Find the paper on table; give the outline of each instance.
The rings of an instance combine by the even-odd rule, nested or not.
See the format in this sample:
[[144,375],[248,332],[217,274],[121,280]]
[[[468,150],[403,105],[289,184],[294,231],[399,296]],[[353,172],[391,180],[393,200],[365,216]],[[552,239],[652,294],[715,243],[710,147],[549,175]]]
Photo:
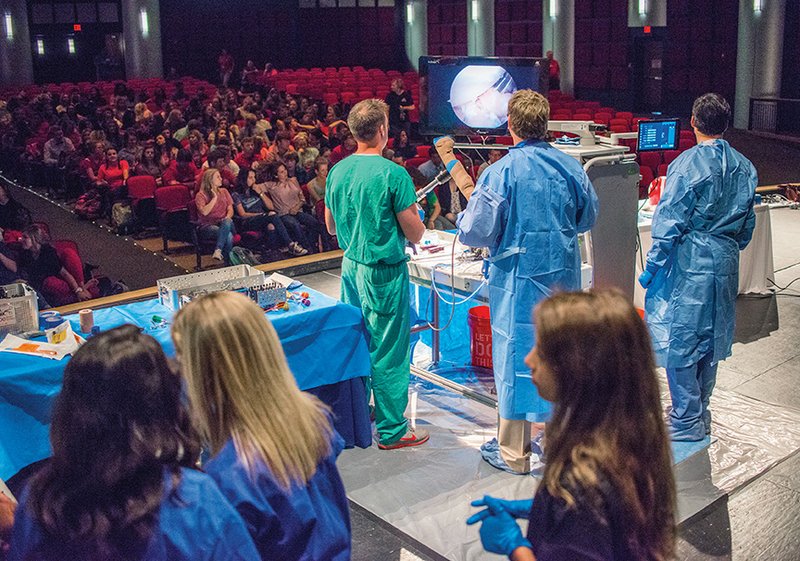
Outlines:
[[48,343],[28,340],[9,334],[0,343],[0,351],[4,351],[43,357],[55,360],[61,360],[66,356],[75,352],[85,340],[73,333],[70,322],[66,321],[55,328],[46,330]]

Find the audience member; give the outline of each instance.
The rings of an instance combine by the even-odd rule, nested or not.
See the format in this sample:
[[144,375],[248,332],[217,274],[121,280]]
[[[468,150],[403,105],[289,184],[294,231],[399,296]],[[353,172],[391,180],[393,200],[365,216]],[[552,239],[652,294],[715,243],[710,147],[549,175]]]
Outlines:
[[22,230],[31,223],[31,215],[29,210],[23,205],[14,199],[9,192],[4,184],[0,182],[0,228],[14,230]]
[[161,174],[161,169],[159,165],[160,153],[158,156],[156,150],[154,143],[148,142],[143,149],[141,159],[135,169],[135,175],[148,175],[153,177],[160,186],[162,181]]
[[99,295],[96,286],[96,281],[92,280],[80,285],[73,275],[66,269],[54,247],[50,243],[49,235],[43,227],[37,224],[32,224],[24,229],[21,239],[22,252],[19,257],[18,266],[22,268],[31,285],[50,305],[59,306],[87,300]]
[[185,184],[193,184],[199,172],[193,161],[191,151],[182,148],[178,153],[176,159],[170,161],[169,166],[162,172],[162,184],[167,185],[180,183]]
[[128,163],[124,160],[119,160],[117,149],[110,145],[105,152],[105,162],[101,165],[97,175],[96,185],[107,188],[109,196],[113,200],[121,198],[126,195],[126,187],[129,174],[129,170]]
[[[316,252],[317,240],[323,234],[321,223],[313,216],[303,211],[306,201],[302,191],[296,179],[289,177],[285,164],[279,162],[274,167],[274,175],[275,179],[264,184],[265,191],[272,200],[276,211],[281,218],[292,239],[298,241],[302,247],[313,253]],[[326,237],[322,236],[323,243],[327,244]],[[308,236],[303,232],[304,227],[308,230]]]
[[340,161],[356,152],[357,144],[355,139],[352,134],[350,134],[348,129],[346,136],[342,139],[342,143],[335,147],[331,152],[329,160],[331,167]]
[[64,130],[61,126],[53,125],[50,130],[52,138],[44,144],[43,155],[43,161],[46,165],[63,167],[66,162],[66,158],[72,155],[75,151],[75,147],[70,139],[65,137]]
[[232,219],[233,215],[233,201],[230,194],[226,188],[222,187],[222,180],[219,170],[214,167],[205,171],[202,176],[200,188],[195,197],[195,201],[198,211],[198,219],[200,226],[198,234],[203,238],[216,240],[215,250],[212,255],[213,259],[230,264],[230,252],[233,247],[233,237],[235,230]]
[[[455,224],[443,216],[441,207],[436,193],[432,189],[419,204],[424,212],[424,217],[423,221],[428,229],[449,230],[456,230]],[[428,184],[427,180],[418,169],[412,167],[408,169],[414,183],[415,189],[418,193]]]
[[398,134],[400,130],[405,131],[406,135],[410,135],[410,121],[408,113],[416,108],[413,99],[411,92],[405,88],[404,81],[400,78],[394,78],[391,83],[391,91],[387,94],[385,101],[389,108],[389,118],[390,134],[393,136]]
[[125,139],[123,148],[118,153],[119,159],[127,162],[130,169],[135,169],[138,162],[141,156],[141,149],[139,145],[137,135],[131,129],[125,133]]
[[488,151],[488,161],[483,162],[479,167],[477,173],[476,180],[481,176],[488,166],[498,161],[503,157],[504,153],[502,150],[497,149],[493,149]]
[[433,145],[428,149],[429,160],[421,164],[418,169],[428,181],[432,181],[437,174],[445,169],[440,156]]
[[344,487],[336,467],[336,459],[344,447],[344,441],[332,427],[330,410],[315,397],[300,391],[289,368],[277,334],[261,309],[244,295],[228,292],[219,292],[200,297],[180,310],[174,322],[173,336],[187,390],[187,395],[199,433],[214,455],[204,468],[220,487],[221,491],[248,522],[250,532],[263,559],[297,559],[347,561],[351,555],[349,507]]
[[304,255],[309,252],[291,239],[283,222],[275,211],[272,200],[267,196],[263,185],[256,183],[256,173],[251,169],[242,168],[237,179],[237,187],[232,197],[240,231],[262,231],[266,239],[272,231],[277,237],[281,253],[291,253],[296,256]]
[[9,559],[94,561],[127,560],[165,561],[198,560],[256,560],[260,557],[242,519],[209,476],[193,468],[200,451],[182,406],[181,379],[173,373],[158,342],[133,325],[125,325],[90,338],[66,365],[61,391],[56,399],[51,428],[53,455],[33,478],[21,496],[12,535]]
[[417,150],[415,146],[410,143],[409,136],[405,129],[400,129],[394,138],[392,148],[396,155],[401,155],[405,159],[413,158],[417,156]]

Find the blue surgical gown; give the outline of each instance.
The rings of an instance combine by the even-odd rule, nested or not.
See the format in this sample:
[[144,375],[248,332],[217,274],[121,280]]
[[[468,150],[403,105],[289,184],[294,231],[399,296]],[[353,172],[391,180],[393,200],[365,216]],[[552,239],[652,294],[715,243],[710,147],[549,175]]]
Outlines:
[[719,139],[701,143],[684,152],[670,164],[663,193],[654,215],[652,225],[652,244],[645,267],[654,277],[646,294],[645,309],[658,364],[670,368],[694,366],[705,354],[713,353],[712,362],[717,362],[731,355],[735,315],[735,301],[738,291],[739,251],[749,243],[755,226],[754,199],[757,175],[752,163],[723,140]]
[[[259,555],[241,517],[223,496],[211,477],[195,470],[181,469],[179,486],[173,491],[172,472],[165,471],[164,484],[164,498],[161,505],[157,525],[142,561],[258,561]],[[33,560],[41,558],[37,554],[45,539],[41,527],[25,508],[28,496],[27,489],[23,494],[16,515],[11,540],[11,550],[8,557],[9,561]],[[58,544],[53,544],[53,548],[58,552]]]
[[299,560],[308,561],[324,560],[337,561],[349,560],[351,553],[351,534],[348,504],[343,484],[335,464],[336,458],[344,447],[344,440],[334,432],[331,453],[318,464],[316,472],[305,486],[294,486],[288,491],[278,486],[264,462],[257,463],[255,473],[251,474],[239,459],[232,441],[228,442],[218,454],[207,463],[205,469],[217,482],[223,493],[243,517],[263,559],[287,561]]
[[581,259],[577,235],[594,226],[598,209],[598,200],[592,184],[579,162],[546,142],[528,140],[510,148],[508,155],[487,168],[480,178],[465,211],[459,217],[459,240],[471,247],[489,247],[492,257],[489,273],[489,295],[491,314],[493,364],[501,419],[544,421],[549,417],[550,405],[537,393],[524,359],[535,343],[533,308],[555,290],[579,290],[581,286]]

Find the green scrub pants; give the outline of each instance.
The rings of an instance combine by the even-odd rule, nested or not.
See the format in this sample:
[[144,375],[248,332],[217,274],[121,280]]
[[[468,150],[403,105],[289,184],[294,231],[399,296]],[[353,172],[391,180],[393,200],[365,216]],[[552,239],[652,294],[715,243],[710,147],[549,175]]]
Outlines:
[[[342,262],[341,301],[359,307],[362,311],[369,336],[369,350],[371,361],[371,390],[374,396],[376,427],[381,444],[393,444],[405,435],[408,422],[404,415],[408,400],[408,390],[410,374],[410,329],[409,284],[407,264],[403,261],[397,264],[369,266],[354,262],[345,257]],[[370,380],[367,380],[367,395],[370,395]]]

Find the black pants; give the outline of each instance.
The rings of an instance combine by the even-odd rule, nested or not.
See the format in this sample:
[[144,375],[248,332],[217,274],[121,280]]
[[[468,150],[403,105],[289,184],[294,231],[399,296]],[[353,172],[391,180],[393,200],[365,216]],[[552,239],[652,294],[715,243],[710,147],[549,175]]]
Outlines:
[[[262,214],[257,216],[241,218],[239,231],[262,231],[266,240],[272,232],[276,236],[281,249],[288,247],[292,240],[281,218],[276,214],[270,215]],[[268,225],[274,226],[274,231],[270,232]]]
[[[313,216],[304,212],[300,212],[295,215],[284,215],[280,217],[284,225],[293,239],[297,241],[304,247],[313,253],[317,251],[317,241],[321,236],[323,243],[323,249],[327,250],[327,242],[321,223]],[[302,229],[307,229],[307,235]]]

